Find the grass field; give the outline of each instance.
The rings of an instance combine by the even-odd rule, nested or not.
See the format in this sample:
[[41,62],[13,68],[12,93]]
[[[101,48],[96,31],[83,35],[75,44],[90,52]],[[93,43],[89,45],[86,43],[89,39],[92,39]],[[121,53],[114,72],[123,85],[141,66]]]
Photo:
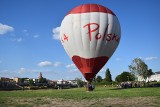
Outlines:
[[54,106],[63,107],[84,107],[82,106],[91,107],[129,107],[127,106],[134,107],[160,107],[160,88],[136,88],[124,89],[120,89],[105,87],[96,87],[95,91],[91,92],[86,92],[84,88],[65,89],[59,90],[39,90],[11,91],[0,91],[0,107],[50,107]]

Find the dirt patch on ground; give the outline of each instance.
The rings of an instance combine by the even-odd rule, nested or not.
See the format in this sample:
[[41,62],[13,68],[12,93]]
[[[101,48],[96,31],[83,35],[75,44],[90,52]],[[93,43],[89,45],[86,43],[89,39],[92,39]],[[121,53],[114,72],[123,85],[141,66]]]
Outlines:
[[67,99],[59,99],[44,97],[39,97],[35,98],[16,98],[18,99],[9,98],[10,100],[10,106],[22,106],[29,107],[27,106],[36,107],[155,107],[159,106],[155,103],[157,99],[155,98],[157,97],[141,97],[123,98],[110,98],[92,99],[88,100],[88,99],[79,100]]

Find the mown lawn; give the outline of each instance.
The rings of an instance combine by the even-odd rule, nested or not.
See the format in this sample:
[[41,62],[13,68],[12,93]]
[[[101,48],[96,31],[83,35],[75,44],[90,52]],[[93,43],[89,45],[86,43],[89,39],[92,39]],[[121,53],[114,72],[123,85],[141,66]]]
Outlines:
[[[100,105],[104,106],[108,103],[103,103],[103,101],[110,101],[118,100],[122,107],[126,105],[125,104],[127,105],[126,101],[130,102],[129,98],[130,99],[135,100],[137,97],[137,104],[142,103],[142,105],[145,101],[146,105],[155,107],[156,106],[158,107],[160,104],[160,88],[137,88],[121,89],[106,87],[96,87],[96,88],[93,92],[89,92],[85,91],[85,88],[64,89],[60,90],[51,90],[53,89],[47,90],[29,90],[21,91],[23,90],[17,91],[0,91],[0,107],[16,106],[16,107],[21,106],[19,107],[28,106],[40,106],[44,105],[49,106],[49,105],[53,106],[60,106],[58,102],[68,103],[68,104],[69,106],[73,106],[74,107],[74,105],[70,105],[69,102],[71,103],[74,102],[78,102],[76,103],[77,105],[80,101],[82,104],[84,103],[88,103],[84,101],[90,101],[91,104],[86,106],[101,106]],[[117,106],[120,104],[113,104],[113,106]],[[109,103],[112,106],[112,103],[110,102]],[[94,102],[94,104],[92,105],[92,102]],[[134,104],[134,100],[132,103]],[[67,105],[63,105],[63,106],[67,106]],[[141,101],[139,100],[144,99]],[[151,99],[151,102],[148,102],[150,101]],[[81,105],[84,106],[85,106],[85,105]]]

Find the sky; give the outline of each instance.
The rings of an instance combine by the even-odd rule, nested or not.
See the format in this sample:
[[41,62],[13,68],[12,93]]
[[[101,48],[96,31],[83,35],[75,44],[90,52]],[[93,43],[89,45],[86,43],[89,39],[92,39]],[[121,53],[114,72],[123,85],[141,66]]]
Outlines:
[[72,61],[66,53],[59,39],[59,31],[61,22],[66,14],[72,9],[82,4],[94,3],[102,5],[109,8],[115,13],[118,18],[120,22],[121,28],[121,40],[119,45],[115,52],[106,64],[97,75],[101,75],[104,79],[106,69],[109,68],[113,79],[118,75],[124,71],[129,71],[128,64],[129,66],[134,58],[139,58],[143,59],[150,69],[154,72],[160,71],[160,45],[158,44],[160,41],[160,1],[158,0],[93,0],[0,0],[0,77],[19,77],[38,78],[40,72],[42,72],[43,76],[48,79],[55,80],[63,79],[68,80],[82,77],[84,79],[80,72],[75,66]]

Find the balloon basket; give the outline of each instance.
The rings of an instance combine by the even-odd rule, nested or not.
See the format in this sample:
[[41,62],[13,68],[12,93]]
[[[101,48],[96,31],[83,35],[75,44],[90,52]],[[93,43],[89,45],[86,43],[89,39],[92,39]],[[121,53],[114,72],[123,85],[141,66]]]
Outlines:
[[92,81],[87,81],[86,88],[86,90],[87,92],[94,91],[95,86],[92,84]]

